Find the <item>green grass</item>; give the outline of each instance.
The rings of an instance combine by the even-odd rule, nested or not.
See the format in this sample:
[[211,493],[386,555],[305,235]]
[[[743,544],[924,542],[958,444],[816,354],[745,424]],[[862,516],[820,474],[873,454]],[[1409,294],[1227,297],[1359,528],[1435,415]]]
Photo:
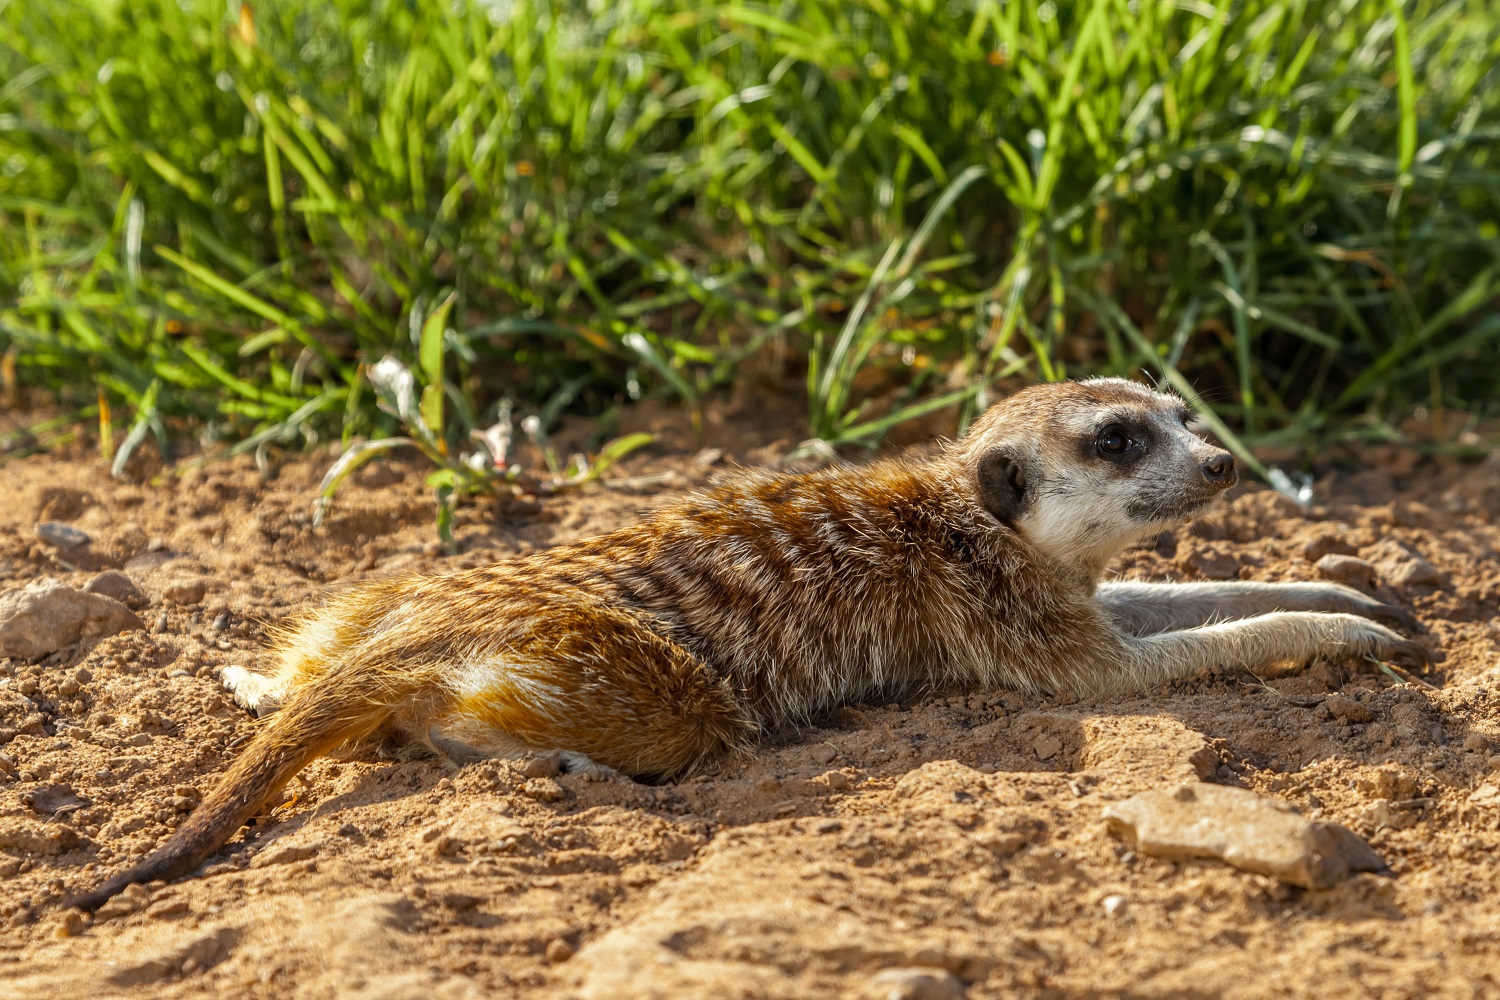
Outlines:
[[806,379],[811,431],[829,441],[874,440],[894,422],[936,405],[980,406],[999,379],[1148,371],[1189,392],[1203,390],[1226,429],[1255,442],[1348,432],[1382,434],[1411,408],[1493,410],[1500,367],[1500,79],[1500,10],[1489,0],[995,3],[984,0],[812,0],[773,4],[665,0],[253,3],[235,16],[222,1],[0,0],[0,343],[18,380],[90,415],[102,400],[124,446],[184,432],[246,448],[298,447],[323,437],[398,433],[362,373],[388,353],[421,372],[422,331],[440,305],[446,313],[435,392],[454,442],[491,423],[504,399],[547,424],[563,410],[599,413],[646,393],[679,397],[693,407],[760,357],[785,358],[785,377]]

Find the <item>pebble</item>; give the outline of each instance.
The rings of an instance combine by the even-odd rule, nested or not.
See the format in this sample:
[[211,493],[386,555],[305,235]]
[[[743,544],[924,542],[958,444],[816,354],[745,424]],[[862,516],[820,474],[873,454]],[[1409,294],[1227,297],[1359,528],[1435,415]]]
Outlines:
[[1238,579],[1240,574],[1240,562],[1231,552],[1200,548],[1193,551],[1179,562],[1188,569],[1205,579],[1212,580],[1227,580]]
[[1062,742],[1056,737],[1050,734],[1043,734],[1033,743],[1033,748],[1039,760],[1046,761],[1057,755],[1063,748]]
[[830,789],[839,790],[846,790],[852,786],[847,775],[839,771],[833,771],[826,775],[825,779],[826,783]]
[[1113,918],[1123,915],[1128,903],[1125,896],[1117,894],[1112,894],[1104,898],[1102,902],[1103,907],[1107,916]]
[[1193,782],[1139,794],[1108,806],[1102,815],[1113,831],[1142,853],[1170,860],[1214,858],[1246,871],[1270,876],[1288,884],[1317,889],[1331,887],[1359,871],[1386,871],[1387,865],[1363,840],[1341,825],[1309,821],[1283,801],[1238,788]]
[[1320,710],[1326,710],[1329,715],[1342,721],[1354,724],[1365,724],[1374,720],[1375,714],[1369,707],[1354,700],[1343,696],[1330,696],[1324,700]]
[[1384,580],[1395,586],[1439,586],[1447,581],[1447,575],[1411,549],[1392,539],[1388,538],[1365,550],[1365,554]]
[[523,775],[528,778],[553,778],[561,772],[562,766],[561,756],[555,753],[550,754],[544,754],[528,759],[522,768]]
[[1343,554],[1331,554],[1320,557],[1314,564],[1314,569],[1321,578],[1351,585],[1359,588],[1368,589],[1374,585],[1376,572],[1372,564],[1355,556]]
[[99,594],[113,599],[133,608],[142,607],[147,599],[131,579],[123,573],[111,570],[98,574],[84,588],[86,593]]
[[822,744],[812,747],[809,753],[812,760],[819,765],[826,765],[831,763],[837,756],[837,752],[835,748],[826,744]]
[[943,969],[933,968],[896,968],[882,971],[871,978],[869,995],[880,1000],[962,1000],[966,991],[961,981],[951,973]]
[[567,961],[575,955],[576,949],[568,942],[561,938],[555,938],[546,946],[546,957],[550,963],[557,964]]
[[1488,741],[1485,737],[1478,733],[1470,733],[1466,738],[1463,745],[1465,750],[1476,752],[1483,752],[1489,750],[1490,746]]
[[1487,761],[1487,766],[1492,770],[1500,771],[1500,754],[1490,755]]
[[1310,562],[1319,563],[1331,555],[1351,555],[1358,550],[1343,538],[1341,534],[1325,531],[1313,535],[1303,543],[1301,550],[1303,556]]
[[450,892],[444,894],[440,900],[441,906],[454,911],[464,911],[471,910],[478,906],[482,901],[480,897],[460,892]]
[[0,656],[33,661],[77,642],[102,638],[144,626],[135,613],[118,601],[102,595],[87,593],[43,577],[21,589],[0,593]]
[[65,913],[56,932],[57,937],[63,938],[76,936],[82,932],[87,925],[88,921],[84,913],[76,909],[72,909]]
[[90,536],[84,532],[65,523],[52,521],[38,523],[35,528],[36,537],[43,543],[58,549],[69,550],[90,543]]
[[230,616],[228,612],[222,612],[214,618],[212,626],[215,630],[222,631],[228,629],[230,625]]
[[162,592],[163,598],[179,605],[195,605],[201,602],[206,594],[207,582],[204,578],[188,577],[173,580],[167,583]]

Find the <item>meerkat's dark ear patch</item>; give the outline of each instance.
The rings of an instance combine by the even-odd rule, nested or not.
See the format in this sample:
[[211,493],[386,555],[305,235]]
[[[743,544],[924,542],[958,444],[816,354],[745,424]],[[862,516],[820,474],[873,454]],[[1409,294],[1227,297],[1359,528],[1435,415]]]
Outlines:
[[984,454],[978,462],[978,482],[980,499],[986,510],[1002,523],[1011,524],[1019,517],[1026,503],[1027,479],[1026,463],[1019,453],[1010,447],[998,447]]

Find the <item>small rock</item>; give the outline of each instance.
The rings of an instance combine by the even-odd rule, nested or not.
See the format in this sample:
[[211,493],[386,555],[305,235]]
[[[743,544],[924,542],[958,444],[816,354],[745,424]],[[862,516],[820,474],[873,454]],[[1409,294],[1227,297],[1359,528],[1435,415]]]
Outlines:
[[452,857],[458,855],[462,849],[462,842],[457,838],[447,834],[436,837],[432,842],[432,853],[438,857]]
[[826,744],[820,744],[811,748],[809,754],[812,760],[817,764],[826,766],[832,762],[837,756],[837,752],[835,748]]
[[561,938],[554,938],[546,947],[546,957],[551,964],[559,964],[568,960],[574,956],[576,949],[568,942]]
[[1201,547],[1194,549],[1178,561],[1186,568],[1204,579],[1213,580],[1230,580],[1239,578],[1240,566],[1238,558],[1231,551]]
[[1345,722],[1355,724],[1364,724],[1373,721],[1375,716],[1370,708],[1352,699],[1341,696],[1330,696],[1323,702],[1323,706],[1331,716]]
[[305,861],[316,856],[321,850],[321,843],[273,846],[257,855],[251,863],[250,868],[262,868]]
[[1044,733],[1033,743],[1033,748],[1039,760],[1045,761],[1054,758],[1063,748],[1063,744],[1057,737],[1049,733]]
[[22,794],[21,801],[35,812],[53,816],[62,816],[90,805],[88,801],[78,796],[70,785],[63,783],[56,783],[33,789]]
[[113,599],[132,608],[138,608],[147,603],[146,598],[132,580],[126,574],[116,571],[106,571],[95,576],[84,588],[85,593],[98,594]]
[[57,937],[63,938],[77,936],[87,927],[88,920],[84,913],[77,909],[71,909],[64,914],[56,932]]
[[1396,586],[1439,586],[1447,581],[1447,575],[1411,549],[1388,537],[1363,552],[1386,582]]
[[529,758],[522,768],[522,774],[528,778],[553,778],[561,772],[562,766],[562,760],[560,754],[552,753]]
[[1395,803],[1387,799],[1377,799],[1368,806],[1363,818],[1377,828],[1386,827],[1393,829],[1406,829],[1415,825],[1421,818],[1420,808],[1401,808],[1405,803]]
[[1113,918],[1123,915],[1128,903],[1125,896],[1117,894],[1112,894],[1104,898],[1102,902],[1103,907],[1107,916]]
[[148,734],[144,733],[137,733],[130,736],[126,742],[130,745],[140,747],[150,745],[152,741],[152,737]]
[[465,911],[474,909],[482,902],[481,898],[470,894],[455,892],[450,892],[443,895],[440,900],[441,906],[454,911]]
[[0,657],[35,660],[80,641],[97,639],[144,627],[139,618],[121,602],[102,595],[85,593],[43,577],[22,589],[0,594]]
[[201,602],[206,594],[207,583],[206,579],[195,577],[185,577],[173,580],[167,583],[162,592],[163,598],[179,605],[195,605]]
[[14,774],[16,771],[16,766],[14,760],[9,756],[5,754],[0,754],[0,773]]
[[540,802],[553,803],[566,799],[567,793],[555,779],[549,778],[534,778],[529,780],[522,786],[521,791],[530,797]]
[[1189,782],[1174,789],[1145,792],[1106,807],[1104,815],[1112,830],[1146,854],[1171,860],[1217,858],[1233,866],[1305,888],[1329,888],[1357,871],[1386,871],[1385,862],[1361,839],[1341,825],[1310,821],[1284,802],[1238,788]]
[[1489,742],[1480,733],[1470,733],[1466,738],[1463,745],[1465,750],[1473,752],[1483,752],[1489,750]]
[[1496,754],[1490,756],[1487,760],[1487,766],[1492,770],[1500,771],[1500,754]]
[[1331,555],[1351,555],[1358,550],[1339,533],[1325,530],[1314,534],[1302,543],[1301,549],[1302,555],[1310,562],[1319,563]]
[[37,538],[43,543],[58,549],[70,550],[89,543],[90,537],[83,531],[61,522],[50,521],[37,524],[35,530]]
[[230,616],[228,612],[222,612],[215,617],[212,625],[213,629],[220,631],[228,629],[230,624]]
[[836,790],[846,790],[852,786],[847,775],[840,771],[833,771],[825,776],[825,781],[829,788]]
[[724,458],[724,453],[720,448],[707,447],[702,449],[694,456],[693,464],[704,467],[714,466],[722,462]]
[[940,968],[896,968],[882,971],[871,978],[869,995],[880,1000],[961,1000],[965,995],[964,985],[952,973]]
[[819,821],[814,827],[814,832],[820,834],[827,834],[838,832],[843,829],[843,825],[841,821],[831,818]]
[[146,911],[146,915],[154,919],[170,919],[188,914],[191,908],[187,901],[180,899],[170,899],[161,901],[150,906]]
[[1314,569],[1321,578],[1351,585],[1358,588],[1367,589],[1373,586],[1375,581],[1375,569],[1372,564],[1355,556],[1344,554],[1328,554],[1315,561]]

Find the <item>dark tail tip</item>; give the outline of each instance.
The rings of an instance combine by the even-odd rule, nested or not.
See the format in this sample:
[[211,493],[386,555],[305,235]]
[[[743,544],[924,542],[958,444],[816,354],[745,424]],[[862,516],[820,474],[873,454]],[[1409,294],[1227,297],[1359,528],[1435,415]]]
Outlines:
[[140,862],[108,879],[96,888],[73,897],[64,903],[64,908],[75,908],[93,912],[131,885],[159,881],[168,881],[188,873],[222,844],[224,837],[215,837],[210,823],[203,821],[213,816],[210,810],[210,816],[195,814],[164,843]]

